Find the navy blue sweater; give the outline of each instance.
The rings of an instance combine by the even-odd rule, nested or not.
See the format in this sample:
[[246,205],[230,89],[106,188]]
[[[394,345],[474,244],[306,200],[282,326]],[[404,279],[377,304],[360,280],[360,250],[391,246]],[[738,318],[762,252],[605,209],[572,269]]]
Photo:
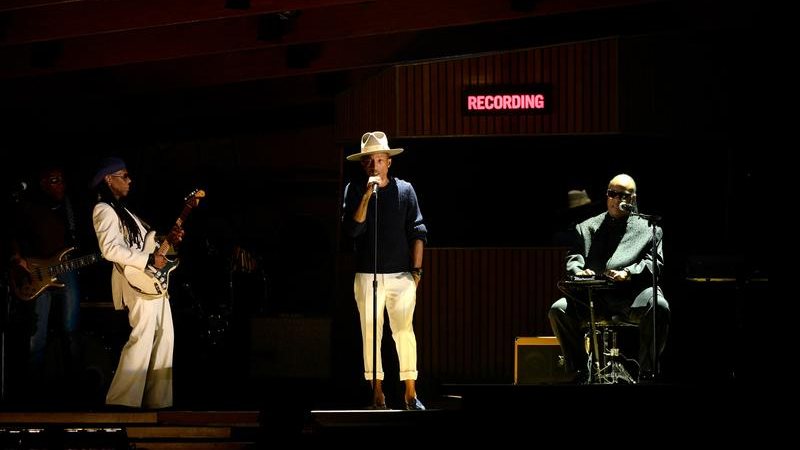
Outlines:
[[[405,272],[411,270],[411,247],[414,240],[418,239],[427,242],[427,229],[423,221],[414,188],[410,183],[392,176],[388,185],[378,190],[378,238],[377,273],[390,273]],[[374,264],[374,242],[375,198],[370,199],[365,222],[359,224],[353,220],[353,216],[364,194],[364,183],[356,184],[351,182],[345,187],[342,223],[346,234],[354,239],[356,272],[372,273]]]

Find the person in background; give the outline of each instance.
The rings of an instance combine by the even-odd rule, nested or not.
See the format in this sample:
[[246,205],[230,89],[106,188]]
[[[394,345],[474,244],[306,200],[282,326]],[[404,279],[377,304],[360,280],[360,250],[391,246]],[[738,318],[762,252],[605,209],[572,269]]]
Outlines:
[[78,334],[80,318],[80,289],[77,269],[64,267],[53,281],[48,277],[39,277],[30,272],[42,265],[46,267],[60,263],[62,254],[71,248],[79,248],[77,224],[72,202],[67,193],[67,187],[63,168],[57,165],[48,165],[38,171],[34,190],[23,200],[18,203],[14,216],[10,243],[11,257],[10,279],[15,295],[23,301],[21,311],[32,318],[29,323],[32,327],[28,341],[27,375],[24,382],[29,388],[27,395],[47,394],[48,388],[45,384],[45,351],[48,341],[48,330],[51,324],[51,310],[57,314],[58,327],[63,334],[59,353],[63,356],[65,382],[69,385],[76,381],[82,368],[81,351]]
[[575,226],[586,219],[595,215],[603,209],[598,202],[592,202],[590,197],[585,189],[570,189],[567,194],[567,208],[558,210],[554,216],[553,245],[561,247],[572,247],[574,244],[573,240],[575,236]]

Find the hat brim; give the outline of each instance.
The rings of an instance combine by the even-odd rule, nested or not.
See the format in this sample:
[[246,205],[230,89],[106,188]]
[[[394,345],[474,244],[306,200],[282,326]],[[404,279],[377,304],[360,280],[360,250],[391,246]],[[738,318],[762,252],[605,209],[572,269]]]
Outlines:
[[382,153],[386,153],[391,157],[400,154],[405,150],[402,148],[396,148],[392,149],[384,150],[385,149],[361,152],[347,156],[346,159],[349,161],[360,161],[364,156],[368,156],[373,154]]

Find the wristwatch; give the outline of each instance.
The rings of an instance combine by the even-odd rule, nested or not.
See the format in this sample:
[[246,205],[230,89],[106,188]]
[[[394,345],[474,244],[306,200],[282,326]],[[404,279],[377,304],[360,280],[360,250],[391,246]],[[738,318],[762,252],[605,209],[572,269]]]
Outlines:
[[412,268],[410,271],[411,274],[414,275],[421,277],[423,274],[423,269],[421,268]]

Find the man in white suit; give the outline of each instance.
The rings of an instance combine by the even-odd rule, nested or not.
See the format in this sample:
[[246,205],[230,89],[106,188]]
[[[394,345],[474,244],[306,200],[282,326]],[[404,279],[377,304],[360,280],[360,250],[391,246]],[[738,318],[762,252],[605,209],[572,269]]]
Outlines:
[[[174,335],[171,311],[166,290],[161,294],[146,294],[129,283],[124,274],[125,267],[132,267],[144,271],[148,265],[160,269],[168,263],[166,257],[145,247],[145,236],[149,230],[144,223],[125,206],[125,201],[130,189],[131,179],[124,161],[118,158],[111,157],[102,159],[91,185],[98,192],[98,202],[93,209],[93,222],[100,249],[104,258],[113,263],[112,278],[112,295],[115,308],[119,310],[127,308],[129,321],[132,331],[122,351],[117,369],[106,397],[106,404],[138,408],[143,407],[153,409],[172,407],[173,403],[172,374]],[[183,230],[176,225],[167,238],[172,245],[183,239]]]

